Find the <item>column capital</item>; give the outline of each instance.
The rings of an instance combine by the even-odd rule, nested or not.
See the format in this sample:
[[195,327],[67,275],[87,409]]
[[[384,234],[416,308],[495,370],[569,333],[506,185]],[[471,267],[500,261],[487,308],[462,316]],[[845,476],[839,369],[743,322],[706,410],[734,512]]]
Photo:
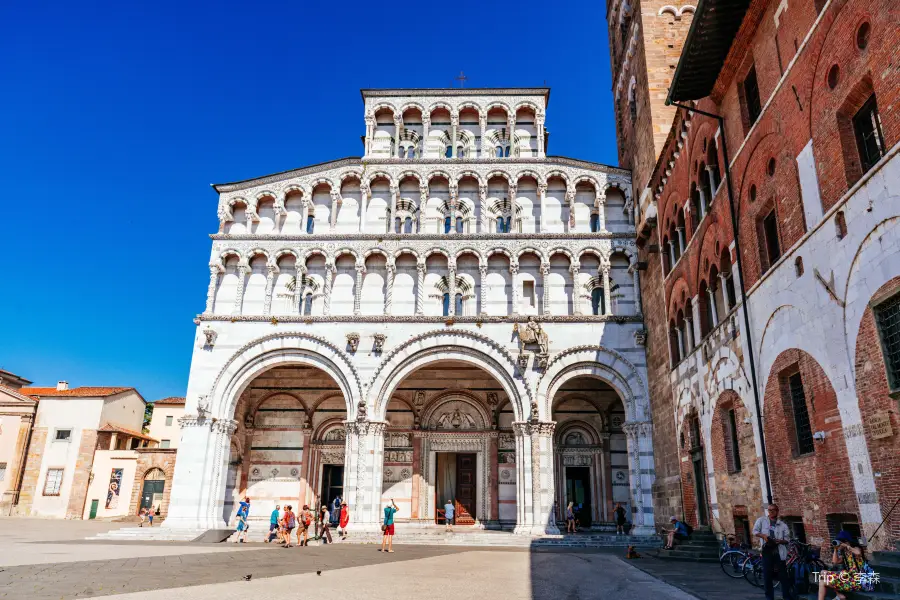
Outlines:
[[543,276],[547,277],[550,273],[551,268],[550,263],[542,263],[540,266],[540,271],[542,275]]

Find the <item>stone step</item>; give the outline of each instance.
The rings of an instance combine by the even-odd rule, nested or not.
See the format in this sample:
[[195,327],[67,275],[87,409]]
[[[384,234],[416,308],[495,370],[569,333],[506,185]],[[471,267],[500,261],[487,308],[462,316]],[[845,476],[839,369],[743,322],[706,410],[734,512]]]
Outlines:
[[109,531],[85,538],[91,540],[124,541],[132,540],[149,541],[192,541],[206,533],[206,529],[192,529],[186,530],[170,529],[159,527],[129,527]]

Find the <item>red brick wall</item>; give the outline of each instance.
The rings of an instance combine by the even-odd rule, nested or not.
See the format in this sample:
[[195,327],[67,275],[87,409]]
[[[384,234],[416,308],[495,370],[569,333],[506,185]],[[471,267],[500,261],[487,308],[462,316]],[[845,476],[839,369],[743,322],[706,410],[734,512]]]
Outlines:
[[[808,541],[814,544],[827,544],[829,539],[826,518],[828,514],[858,514],[858,505],[848,459],[841,419],[834,390],[821,366],[808,353],[794,349],[780,353],[773,366],[765,388],[764,405],[764,426],[774,501],[780,506],[781,515],[787,517],[802,517]],[[786,376],[795,371],[797,366],[801,375],[812,432],[825,431],[825,442],[816,441],[813,453],[795,457],[792,435],[794,419],[786,384]]]
[[[857,340],[855,362],[857,393],[862,414],[889,413],[893,436],[877,440],[873,439],[870,423],[863,417],[863,426],[873,471],[876,475],[875,483],[884,518],[900,496],[900,417],[898,413],[898,401],[890,396],[882,347],[872,309],[868,307],[862,319]],[[900,506],[897,507],[877,535],[883,539],[900,541]],[[885,284],[873,297],[876,302],[900,290],[900,276]]]
[[[697,484],[694,475],[694,469],[690,453],[691,446],[697,443],[692,441],[691,426],[692,419],[697,418],[695,412],[684,417],[677,442],[679,450],[680,471],[682,480],[681,484],[683,500],[683,519],[694,528],[699,526],[697,507]],[[707,515],[711,514],[707,505]],[[701,448],[704,442],[700,440]],[[681,517],[682,515],[675,515]]]
[[84,507],[90,481],[90,474],[92,470],[94,454],[97,447],[98,435],[97,430],[82,430],[74,473],[72,477],[69,498],[66,513],[66,519],[79,519],[83,518]]

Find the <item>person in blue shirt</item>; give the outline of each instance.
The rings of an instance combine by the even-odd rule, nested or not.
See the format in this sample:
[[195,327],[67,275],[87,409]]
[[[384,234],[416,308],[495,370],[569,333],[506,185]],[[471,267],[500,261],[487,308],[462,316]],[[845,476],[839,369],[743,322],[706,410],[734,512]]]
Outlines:
[[280,537],[280,506],[276,505],[270,516],[270,526],[269,533],[265,541],[268,543],[272,541],[276,537]]
[[235,540],[235,543],[241,542],[242,543],[246,542],[247,533],[249,528],[247,521],[249,514],[249,509],[250,505],[249,501],[249,497],[246,497],[244,501],[240,502],[239,509],[237,513],[237,523],[236,528],[237,536]]
[[387,552],[392,553],[394,552],[392,548],[392,541],[394,534],[394,516],[399,509],[392,498],[390,501],[390,505],[384,509],[383,538],[380,552],[385,552],[385,546],[387,543]]
[[685,523],[672,516],[670,520],[673,528],[668,533],[668,542],[665,548],[668,549],[672,549],[674,544],[674,540],[685,540],[689,538],[689,532]]

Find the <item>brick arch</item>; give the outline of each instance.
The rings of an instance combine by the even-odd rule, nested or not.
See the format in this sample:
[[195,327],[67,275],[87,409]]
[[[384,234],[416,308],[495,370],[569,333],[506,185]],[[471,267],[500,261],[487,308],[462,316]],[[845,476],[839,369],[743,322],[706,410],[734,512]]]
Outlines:
[[[686,411],[680,424],[678,437],[676,441],[678,450],[682,491],[683,512],[682,519],[696,528],[700,524],[697,509],[697,493],[696,482],[690,450],[695,445],[691,439],[696,439],[696,445],[700,447],[705,461],[706,455],[705,442],[703,434],[703,419],[697,408],[692,406]],[[695,418],[698,422],[699,439],[692,435],[691,424]],[[707,515],[712,514],[708,502],[710,496],[707,484]],[[707,474],[710,467],[704,463],[704,469]]]
[[688,164],[690,169],[690,177],[693,182],[699,182],[699,178],[707,176],[703,173],[693,173],[693,164],[696,159],[698,163],[705,162],[707,154],[703,147],[702,142],[704,137],[712,141],[715,131],[714,122],[704,117],[698,127],[691,127],[691,132],[689,135],[688,145],[690,148],[690,154]]
[[684,303],[681,299],[682,292],[684,292],[685,300],[691,300],[696,294],[692,292],[692,288],[684,277],[679,277],[672,285],[667,295],[667,299],[668,313],[670,316],[675,314],[678,309],[683,309]]
[[720,222],[715,215],[708,215],[701,225],[702,229],[700,232],[701,240],[700,250],[694,272],[694,281],[696,287],[702,279],[708,281],[709,272],[703,268],[707,258],[710,264],[718,267],[720,255],[716,253],[715,244],[719,241],[720,249],[727,248],[732,238],[730,234],[730,227]]
[[[857,395],[860,413],[864,415],[886,415],[890,423],[894,436],[877,439],[873,437],[873,419],[862,418],[862,425],[873,472],[881,472],[881,477],[875,478],[875,486],[881,509],[881,518],[887,517],[887,513],[900,497],[900,490],[895,483],[900,480],[900,426],[900,415],[896,412],[897,402],[891,396],[882,344],[876,324],[872,306],[868,303],[860,321],[854,363]],[[879,545],[890,539],[900,539],[900,514],[895,509],[877,535],[882,540],[871,540]],[[900,292],[900,274],[885,283],[868,300],[874,303],[882,302]]]
[[[825,371],[815,358],[803,350],[792,348],[780,353],[775,360],[764,388],[764,427],[773,497],[780,507],[782,516],[802,517],[808,540],[813,545],[827,545],[830,539],[826,519],[827,514],[859,514],[856,495],[846,493],[855,488],[847,453],[846,442],[835,390]],[[799,455],[790,384],[790,376],[798,373],[801,381],[811,432],[825,431],[825,441],[813,441],[813,452]]]
[[168,511],[176,454],[176,449],[157,449],[141,450],[138,455],[134,481],[129,506],[129,515],[137,515],[140,509],[140,503],[144,480],[147,474],[156,469],[161,470],[164,474],[165,486],[164,484],[163,498],[160,505],[160,519],[165,519]]

